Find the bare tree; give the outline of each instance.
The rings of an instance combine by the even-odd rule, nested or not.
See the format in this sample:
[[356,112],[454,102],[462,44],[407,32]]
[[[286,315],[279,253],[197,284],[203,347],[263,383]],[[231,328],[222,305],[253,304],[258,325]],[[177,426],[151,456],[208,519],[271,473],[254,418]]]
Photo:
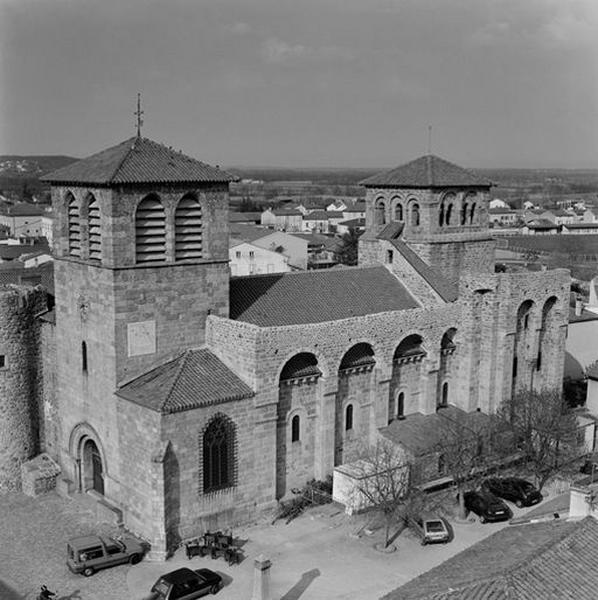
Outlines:
[[385,535],[384,548],[389,546],[391,539],[391,528],[399,516],[403,522],[414,498],[414,489],[411,482],[411,463],[403,452],[393,443],[380,437],[374,446],[363,446],[358,454],[359,458],[353,463],[354,471],[357,476],[356,495],[359,496],[358,503],[375,509],[383,516],[385,524]]
[[500,434],[497,421],[493,418],[480,412],[468,413],[461,411],[441,412],[444,418],[443,425],[439,432],[436,447],[439,472],[451,477],[457,490],[459,506],[459,517],[463,519],[467,516],[464,500],[465,485],[474,481],[485,474],[491,464],[496,460],[495,447],[496,436]]
[[577,417],[568,405],[560,391],[547,389],[538,391],[532,390],[521,390],[505,401],[499,410],[500,417],[507,423],[514,435],[517,446],[535,477],[537,487],[541,490],[548,480],[558,473],[570,467],[571,463],[585,452],[577,443]]

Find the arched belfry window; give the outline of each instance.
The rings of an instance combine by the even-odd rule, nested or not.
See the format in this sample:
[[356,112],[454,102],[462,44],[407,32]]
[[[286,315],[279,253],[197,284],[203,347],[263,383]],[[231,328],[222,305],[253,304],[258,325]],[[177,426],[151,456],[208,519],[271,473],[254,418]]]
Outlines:
[[414,202],[411,206],[411,225],[414,226],[419,226],[420,224],[420,211],[419,204],[415,203]]
[[476,216],[476,205],[474,202],[471,206],[470,211],[470,223],[474,223],[474,220]]
[[233,422],[224,415],[218,415],[212,420],[204,431],[202,443],[203,451],[203,492],[207,493],[231,487],[235,485],[235,468],[236,464],[235,449],[235,431]]
[[197,199],[192,196],[185,196],[178,203],[175,213],[175,260],[202,258],[202,212],[201,207]]
[[462,206],[461,213],[461,219],[460,221],[461,225],[465,225],[467,220],[468,209],[468,205],[465,201]]
[[449,203],[446,209],[445,221],[447,226],[451,224],[453,205],[452,203]]
[[89,246],[89,259],[101,260],[102,255],[101,248],[101,225],[100,206],[98,201],[93,195],[89,197],[88,212],[88,224]]
[[164,208],[158,197],[151,195],[143,199],[137,207],[135,222],[136,232],[136,262],[139,263],[157,261],[164,261],[166,257],[166,246],[165,213]]
[[404,213],[402,204],[398,201],[395,207],[395,221],[403,222],[404,218]]
[[81,239],[80,216],[79,206],[77,201],[72,194],[69,193],[67,197],[68,217],[68,254],[71,256],[75,256],[79,257],[81,254]]
[[380,199],[376,201],[375,208],[375,225],[382,225],[386,224],[386,208],[385,204],[383,200]]

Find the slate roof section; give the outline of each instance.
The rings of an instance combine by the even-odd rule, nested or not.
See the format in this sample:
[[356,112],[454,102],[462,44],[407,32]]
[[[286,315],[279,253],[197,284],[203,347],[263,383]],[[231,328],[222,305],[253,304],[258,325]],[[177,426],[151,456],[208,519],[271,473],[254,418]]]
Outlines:
[[118,396],[163,414],[168,414],[250,397],[254,395],[254,391],[212,353],[207,349],[187,350],[174,359],[159,366],[120,387],[116,392]]
[[384,267],[351,267],[343,269],[305,271],[301,272],[251,276],[232,278],[230,284],[230,318],[255,324],[261,327],[270,327],[324,322],[384,312],[418,308],[419,304],[409,293],[399,280]]
[[544,522],[506,527],[397,589],[384,596],[381,600],[560,600],[564,598],[575,598],[579,600],[595,600],[598,587],[598,523],[592,516],[578,521],[554,520]]
[[236,180],[235,176],[178,152],[164,145],[142,137],[133,137],[119,144],[84,159],[75,162],[44,176],[41,180],[56,184],[90,185],[105,186],[123,184],[154,183],[224,183]]
[[489,181],[480,177],[472,172],[434,155],[426,155],[393,169],[376,174],[359,182],[366,187],[390,187],[427,189],[441,187],[463,187],[490,188],[493,184]]
[[411,265],[418,273],[440,296],[446,302],[454,302],[458,297],[458,288],[456,284],[450,281],[423,260],[403,241],[399,239],[392,239],[391,243]]
[[417,412],[409,415],[404,419],[396,420],[389,425],[380,429],[379,433],[394,443],[399,444],[407,448],[416,456],[422,456],[436,450],[437,446],[443,439],[442,434],[446,431],[447,419],[453,420],[466,419],[474,422],[480,421],[482,425],[492,419],[487,414],[475,411],[468,413],[453,405],[449,405],[436,412],[428,415]]

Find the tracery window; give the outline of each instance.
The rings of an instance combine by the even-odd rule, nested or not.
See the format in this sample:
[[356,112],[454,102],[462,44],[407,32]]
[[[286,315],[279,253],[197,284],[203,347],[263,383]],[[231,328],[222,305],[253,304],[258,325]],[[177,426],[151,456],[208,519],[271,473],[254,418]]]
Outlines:
[[203,435],[203,492],[207,493],[231,487],[235,484],[235,437],[234,424],[224,414],[214,418],[207,427]]

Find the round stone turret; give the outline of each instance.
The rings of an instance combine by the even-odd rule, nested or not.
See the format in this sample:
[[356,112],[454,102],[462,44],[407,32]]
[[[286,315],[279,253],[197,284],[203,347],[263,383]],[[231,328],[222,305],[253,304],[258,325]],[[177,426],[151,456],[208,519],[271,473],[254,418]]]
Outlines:
[[40,288],[28,288],[16,286],[0,286],[0,494],[21,489],[20,468],[22,463],[32,457],[38,450],[38,412],[36,399],[39,345],[39,324],[34,316],[45,309],[45,292]]

